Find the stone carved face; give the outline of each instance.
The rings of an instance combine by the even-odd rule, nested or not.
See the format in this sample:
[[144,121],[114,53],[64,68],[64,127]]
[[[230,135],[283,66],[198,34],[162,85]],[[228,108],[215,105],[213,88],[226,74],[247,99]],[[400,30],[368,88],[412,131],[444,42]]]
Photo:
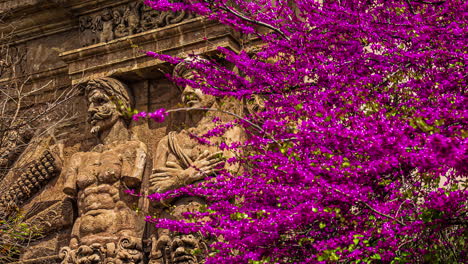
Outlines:
[[109,9],[106,9],[103,11],[102,18],[104,21],[109,21],[113,18],[112,13]]
[[113,127],[112,126],[124,115],[118,110],[125,109],[129,109],[132,104],[132,102],[129,89],[125,84],[116,79],[109,77],[103,77],[88,81],[85,91],[88,102],[88,121],[92,126],[91,133],[98,136],[102,132]]
[[97,135],[103,131],[111,128],[117,121],[121,115],[117,109],[117,107],[115,104],[103,90],[98,88],[86,88],[91,89],[88,95],[88,122],[92,125],[91,132],[92,134]]
[[180,235],[173,238],[170,245],[171,258],[172,262],[170,263],[179,264],[196,264],[200,263],[199,258],[198,260],[197,255],[201,255],[202,250],[199,239],[198,239],[193,235],[190,234],[186,235]]
[[[183,104],[187,107],[194,108],[208,108],[212,106],[215,101],[215,97],[211,95],[204,94],[200,89],[194,88],[189,85],[186,85],[183,90],[182,93],[182,100]],[[191,73],[187,73],[183,75],[183,78],[190,79],[191,79],[195,76]]]

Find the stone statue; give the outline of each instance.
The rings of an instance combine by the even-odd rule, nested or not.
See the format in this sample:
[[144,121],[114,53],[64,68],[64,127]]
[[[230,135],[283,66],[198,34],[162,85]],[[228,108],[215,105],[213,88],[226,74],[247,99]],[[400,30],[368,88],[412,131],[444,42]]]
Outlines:
[[123,15],[128,25],[128,30],[130,34],[133,34],[138,32],[138,27],[140,22],[140,18],[139,9],[142,4],[137,2],[133,3],[129,3],[125,8],[124,15]]
[[114,39],[113,22],[113,15],[110,9],[104,9],[102,15],[97,16],[94,18],[93,27],[92,26],[93,32],[100,32],[99,35],[99,42],[106,42],[110,41]]
[[97,136],[101,144],[97,145],[89,152],[79,152],[73,155],[68,165],[64,170],[65,183],[63,191],[69,196],[77,200],[78,216],[73,226],[69,247],[62,248],[60,253],[63,264],[70,263],[76,264],[83,263],[142,263],[143,259],[142,242],[143,228],[142,217],[137,215],[133,209],[139,199],[128,195],[124,192],[126,188],[139,189],[145,168],[147,149],[143,142],[129,139],[129,134],[123,114],[119,111],[119,107],[129,107],[131,103],[131,97],[127,87],[118,80],[111,78],[100,78],[88,82],[85,91],[88,102],[89,123],[91,124],[91,133]]
[[115,9],[116,10],[113,10],[114,31],[114,37],[117,38],[128,36],[129,34],[128,28],[126,27],[125,22],[124,16],[121,14],[119,10]]
[[[179,132],[171,132],[159,142],[153,163],[154,168],[150,180],[150,193],[163,192],[201,181],[209,176],[215,176],[217,172],[225,167],[225,158],[230,154],[224,153],[214,146],[200,145],[191,135],[201,135],[214,128],[215,124],[213,119],[217,113],[204,110],[202,108],[220,108],[219,102],[213,96],[204,94],[199,90],[188,85],[182,88],[182,101],[185,106],[194,109],[188,112],[185,124],[190,127]],[[206,241],[199,234],[175,234],[164,229],[160,229],[152,239],[152,247],[150,259],[152,264],[187,263],[191,264],[202,263],[204,258],[200,252],[206,251],[207,245]],[[203,197],[183,197],[171,202],[170,207],[162,209],[161,218],[182,219],[183,212],[195,211],[205,204]],[[193,69],[187,68],[187,62],[195,58],[189,58],[175,66],[174,74],[187,79],[194,78]],[[229,138],[234,141],[240,138],[241,131],[234,129],[230,133]]]

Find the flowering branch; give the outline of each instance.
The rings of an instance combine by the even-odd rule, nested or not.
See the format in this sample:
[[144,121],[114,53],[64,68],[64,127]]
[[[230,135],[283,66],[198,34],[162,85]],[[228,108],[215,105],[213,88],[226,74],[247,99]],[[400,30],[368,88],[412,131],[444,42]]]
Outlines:
[[[249,33],[266,26],[276,37],[262,37],[263,43],[238,54],[220,47],[221,57],[236,68],[236,72],[214,69],[200,64],[202,78],[193,81],[192,87],[222,87],[222,89],[205,89],[210,95],[243,98],[247,95],[262,94],[261,123],[255,114],[240,118],[243,124],[262,132],[264,136],[254,135],[248,139],[249,148],[239,152],[244,170],[220,174],[215,181],[206,181],[190,188],[191,194],[205,197],[208,202],[206,209],[213,220],[198,230],[224,239],[213,246],[215,252],[207,259],[207,263],[287,262],[292,263],[380,262],[385,263],[399,262],[420,263],[427,259],[445,263],[448,257],[454,263],[466,254],[463,235],[468,230],[461,219],[465,219],[468,191],[460,181],[468,175],[468,110],[466,106],[466,65],[468,54],[464,51],[468,22],[462,11],[468,10],[468,2],[463,0],[443,1],[416,0],[388,1],[382,0],[328,1],[304,0],[288,1],[190,0],[183,3],[184,10],[199,10],[199,14]],[[186,225],[174,223],[171,228],[175,231],[186,230]],[[280,143],[277,148],[271,147],[270,134]],[[169,111],[216,110],[180,108]],[[441,174],[446,181],[443,186],[439,185]],[[354,207],[368,213],[354,213]]]
[[166,113],[176,112],[183,111],[192,111],[197,110],[210,111],[214,111],[219,112],[230,115],[244,121],[249,124],[255,128],[259,131],[263,133],[265,133],[265,131],[259,126],[249,120],[242,117],[234,113],[227,111],[215,108],[200,108],[192,107],[188,107],[186,108],[179,108],[167,110]]
[[239,12],[228,7],[223,3],[223,5],[220,9],[230,13],[241,19],[251,23],[266,27],[276,32],[281,35],[284,39],[289,40],[291,39],[283,33],[280,29],[264,22],[263,22],[256,20],[251,19],[240,13]]

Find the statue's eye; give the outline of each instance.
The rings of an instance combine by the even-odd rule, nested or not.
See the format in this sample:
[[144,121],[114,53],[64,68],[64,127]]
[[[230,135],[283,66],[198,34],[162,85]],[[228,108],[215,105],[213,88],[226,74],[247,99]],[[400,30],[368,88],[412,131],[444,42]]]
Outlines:
[[103,104],[107,103],[107,100],[105,98],[101,97],[96,97],[94,100],[95,103],[100,105]]

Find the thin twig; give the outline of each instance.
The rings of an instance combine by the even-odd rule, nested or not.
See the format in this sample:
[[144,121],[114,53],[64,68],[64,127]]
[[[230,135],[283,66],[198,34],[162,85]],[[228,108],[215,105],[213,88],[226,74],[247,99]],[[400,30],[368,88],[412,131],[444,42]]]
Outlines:
[[284,38],[289,41],[291,39],[283,33],[280,29],[273,26],[269,24],[259,21],[251,19],[247,17],[235,10],[231,9],[224,4],[223,3],[223,7],[220,8],[220,9],[230,13],[241,19],[249,22],[255,24],[266,27],[276,32],[282,36]]
[[393,220],[397,222],[401,225],[405,226],[405,224],[401,221],[391,216],[378,211],[378,210],[375,209],[365,202],[361,200],[358,199],[360,203],[361,202],[363,204],[371,210],[376,213],[380,215]]
[[245,119],[238,115],[234,113],[219,109],[215,108],[192,108],[188,107],[186,108],[180,108],[172,109],[165,111],[168,113],[172,112],[187,111],[197,110],[212,111],[220,112],[233,116],[242,120],[248,123],[253,126],[261,132],[264,133],[266,132],[259,126],[246,119]]
[[[393,220],[403,226],[406,226],[406,224],[392,216],[385,214],[377,210],[371,206],[367,203],[358,198],[354,197],[358,202],[363,204],[364,205],[372,211],[382,216]],[[346,196],[351,198],[351,196],[338,189],[334,188],[331,188],[335,191]]]
[[[60,95],[58,99],[53,102],[51,106],[48,106],[45,110],[38,114],[34,117],[11,127],[3,129],[0,130],[0,133],[13,130],[18,129],[37,120],[42,117],[56,108],[60,105],[68,101],[72,98],[74,97],[76,89],[73,86],[72,90],[69,91]],[[59,101],[59,99],[64,97],[63,101]]]
[[398,209],[397,210],[396,215],[395,213],[395,217],[397,217],[403,205],[403,204],[407,202],[407,200],[404,200],[400,205]]
[[273,136],[268,133],[261,128],[261,127],[250,121],[234,113],[219,109],[215,108],[192,108],[189,107],[185,108],[178,108],[174,109],[166,110],[167,113],[183,111],[203,110],[204,111],[214,111],[224,113],[233,116],[246,122],[251,125],[259,131],[269,136],[271,140],[273,140],[279,146],[280,146],[279,142],[273,138]]
[[408,5],[411,13],[414,15],[415,13],[412,5],[410,1],[409,0],[405,0],[405,1]]
[[414,0],[414,2],[422,3],[424,4],[437,5],[441,5],[445,3],[446,1],[429,2],[428,1],[418,0]]

